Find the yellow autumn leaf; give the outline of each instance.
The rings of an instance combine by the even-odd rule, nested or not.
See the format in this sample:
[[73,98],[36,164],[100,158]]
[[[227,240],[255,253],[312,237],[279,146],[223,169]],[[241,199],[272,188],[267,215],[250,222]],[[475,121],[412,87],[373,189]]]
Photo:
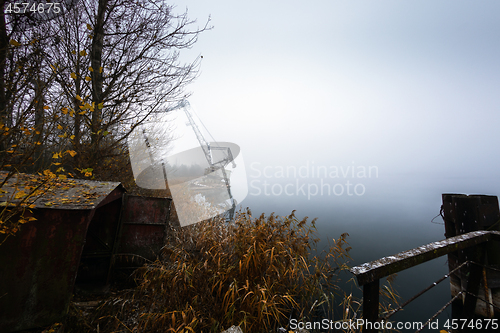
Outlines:
[[103,107],[103,103],[99,103],[98,106],[99,109],[102,109]]
[[84,105],[78,107],[81,109],[84,110],[90,109],[91,107],[89,103],[85,103]]
[[57,127],[60,131],[61,130],[64,128],[59,124],[58,123]]
[[66,153],[70,154],[72,158],[73,157],[76,156],[77,152],[76,154],[76,151],[71,150],[67,150]]
[[21,46],[21,45],[22,44],[17,41],[13,39],[11,39],[10,42],[11,45],[16,46],[16,47]]
[[52,158],[55,159],[59,158],[60,157],[59,153],[54,153]]
[[86,56],[87,54],[85,50],[81,50],[83,51],[80,51],[79,55],[80,53],[80,56]]
[[47,110],[51,107],[48,106],[44,106],[43,109]]
[[23,191],[22,190],[16,193],[14,198],[16,199],[20,199],[24,198],[27,194]]
[[99,70],[100,73],[102,73],[103,69],[103,67],[100,67]]
[[61,109],[61,110],[63,114],[67,114],[68,112],[68,108],[65,107]]
[[68,179],[67,178],[67,176],[63,175],[58,175],[58,178],[64,180]]
[[87,29],[92,30],[92,28],[90,24],[87,24]]
[[93,72],[93,69],[90,65],[89,70],[89,71]]
[[74,50],[70,52],[73,54],[76,55],[76,51]]
[[82,98],[78,95],[76,95],[76,99],[80,101],[82,101]]
[[72,141],[73,139],[74,141],[75,135],[71,135],[70,138]]
[[87,81],[91,81],[91,78],[88,76],[86,76],[85,79]]
[[73,72],[70,74],[71,78],[76,79],[77,77],[76,73]]
[[87,111],[85,109],[84,111],[77,113],[80,115],[85,115]]

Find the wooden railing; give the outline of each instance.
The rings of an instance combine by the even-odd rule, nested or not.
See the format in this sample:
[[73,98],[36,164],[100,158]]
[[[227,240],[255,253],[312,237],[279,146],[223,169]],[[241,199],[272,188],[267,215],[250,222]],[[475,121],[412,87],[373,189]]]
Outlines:
[[[366,322],[375,323],[380,320],[379,315],[379,283],[380,279],[390,275],[454,252],[467,249],[472,248],[474,257],[469,259],[477,263],[484,264],[486,249],[486,243],[490,241],[495,241],[500,242],[500,232],[496,231],[476,231],[465,234],[429,244],[370,262],[349,269],[356,277],[359,285],[363,287],[363,318]],[[477,299],[474,295],[477,295],[482,275],[482,268],[476,265],[476,267],[472,266],[467,283],[465,300],[463,307],[463,313],[468,316],[474,313]],[[376,332],[377,330],[373,328],[368,328],[363,332]]]

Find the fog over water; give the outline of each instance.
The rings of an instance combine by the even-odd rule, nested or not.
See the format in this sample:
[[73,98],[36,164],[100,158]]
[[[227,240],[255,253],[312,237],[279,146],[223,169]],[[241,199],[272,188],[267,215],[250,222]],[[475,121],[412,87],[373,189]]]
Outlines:
[[[213,29],[203,34],[190,52],[181,56],[187,61],[203,56],[199,78],[190,87],[190,101],[216,140],[234,142],[240,146],[245,165],[248,183],[248,196],[239,205],[251,208],[255,214],[275,212],[284,216],[297,209],[297,216],[318,217],[318,229],[323,242],[348,231],[353,264],[363,263],[444,238],[444,226],[440,217],[430,222],[439,213],[442,193],[458,193],[498,195],[500,191],[499,142],[500,92],[500,3],[496,1],[429,0],[419,1],[263,1],[241,2],[222,0],[205,2],[185,0],[176,2],[179,13],[187,7],[191,16],[202,26],[210,14]],[[446,258],[399,275],[398,288],[404,296],[411,296],[447,272]],[[446,281],[435,296],[426,296],[403,314],[404,320],[426,320],[450,298]]]
[[[256,188],[249,187],[249,194],[241,206],[250,208],[256,213],[264,212],[268,214],[272,212],[282,215],[287,215],[295,208],[299,217],[309,216],[311,218],[317,217],[318,234],[321,239],[319,249],[326,247],[328,239],[337,238],[344,232],[349,233],[348,241],[351,247],[351,265],[360,264],[439,240],[444,239],[444,227],[442,219],[438,216],[441,204],[441,193],[459,192],[478,193],[498,195],[497,186],[483,178],[462,179],[458,181],[454,179],[411,177],[407,175],[364,180],[364,182],[354,181],[365,186],[366,192],[363,196],[334,195],[312,196],[308,199],[307,194],[293,195],[265,195],[263,191],[258,196]],[[446,257],[441,258],[400,273],[396,279],[395,286],[404,301],[440,278],[448,272]],[[445,281],[407,307],[406,310],[395,316],[393,320],[406,322],[419,320],[425,322],[450,299],[449,280]],[[296,179],[252,179],[262,185],[266,180],[271,184],[280,184],[275,189],[284,188],[289,184],[295,185]],[[443,322],[451,315],[448,310],[437,318]],[[316,179],[305,183],[307,185],[319,183]]]

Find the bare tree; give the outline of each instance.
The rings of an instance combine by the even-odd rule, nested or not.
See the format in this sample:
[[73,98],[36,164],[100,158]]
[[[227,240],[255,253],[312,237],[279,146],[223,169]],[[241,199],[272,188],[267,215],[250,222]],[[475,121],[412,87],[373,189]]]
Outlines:
[[46,52],[48,39],[43,32],[47,29],[47,19],[37,18],[30,14],[9,14],[6,5],[13,5],[1,0],[0,5],[2,9],[0,16],[0,125],[1,129],[0,144],[0,166],[3,170],[11,168],[21,171],[34,171],[41,167],[43,158],[43,153],[51,127],[47,122],[53,115],[52,111],[48,111],[50,98],[47,94],[48,88],[54,77]]
[[[144,0],[66,0],[58,14],[16,13],[12,11],[13,1],[0,1],[0,153],[2,169],[34,172],[63,163],[68,170],[110,169],[106,163],[116,158],[126,161],[126,138],[154,112],[161,110],[184,93],[183,88],[196,77],[200,58],[186,64],[179,61],[179,52],[194,45],[200,33],[208,29],[207,23],[198,28],[194,21],[189,20],[186,12],[179,15],[174,14],[174,7],[164,1]],[[50,159],[54,152],[69,149],[76,152],[77,159],[55,162]]]
[[174,7],[164,1],[142,0],[83,0],[75,6],[75,10],[53,20],[54,38],[61,38],[60,46],[54,49],[54,57],[58,67],[58,86],[64,97],[63,104],[67,105],[69,111],[65,115],[75,150],[80,153],[80,163],[91,165],[102,163],[102,159],[119,152],[132,130],[143,122],[151,114],[166,107],[167,103],[179,98],[183,93],[183,88],[196,77],[199,59],[187,64],[179,62],[179,52],[193,45],[201,32],[208,29],[207,23],[201,27],[194,27],[195,21],[188,20],[187,13],[179,15],[174,14]]
[[[123,170],[131,174],[130,166],[119,165],[112,169],[112,161],[128,162],[126,139],[134,129],[145,121],[149,115],[165,107],[184,93],[183,88],[196,77],[199,59],[183,64],[179,59],[179,52],[194,45],[200,33],[208,29],[207,23],[199,27],[187,17],[187,13],[176,15],[172,6],[161,0],[62,0],[61,10],[56,14],[27,12],[21,13],[12,12],[15,1],[0,0],[0,170],[8,170],[7,174],[1,173],[0,189],[10,177],[19,172],[43,171],[47,177],[66,177],[63,173],[76,169],[83,170],[83,175],[91,175],[90,169],[110,170],[102,179]],[[0,228],[7,220],[4,209],[0,211]],[[55,2],[39,2],[43,6],[54,6]]]
[[51,144],[61,144],[55,140],[53,131],[57,115],[54,111],[55,101],[49,97],[49,89],[55,76],[55,69],[51,55],[51,50],[57,46],[54,41],[48,33],[51,20],[70,11],[78,0],[64,0],[57,2],[57,9],[54,3],[39,2],[35,3],[0,0],[0,125],[1,129],[0,146],[0,167],[15,169],[19,171],[37,171],[44,167],[44,152],[47,152],[48,139],[52,137]]

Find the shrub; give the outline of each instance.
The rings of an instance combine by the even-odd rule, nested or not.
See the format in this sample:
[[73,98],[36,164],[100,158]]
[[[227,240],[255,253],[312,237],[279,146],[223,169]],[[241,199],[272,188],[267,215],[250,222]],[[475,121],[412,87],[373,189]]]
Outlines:
[[270,215],[256,218],[248,211],[239,213],[231,224],[215,219],[173,231],[171,241],[163,248],[163,258],[136,271],[137,287],[132,291],[108,301],[100,307],[94,319],[99,323],[101,332],[112,330],[151,332],[219,332],[233,325],[238,325],[246,332],[263,332],[276,331],[277,327],[287,327],[292,311],[295,319],[309,318],[320,304],[326,290],[330,292],[339,290],[337,286],[339,272],[347,268],[345,261],[349,256],[344,234],[321,256],[310,255],[318,240],[315,236],[315,220],[297,219],[294,212],[285,217]]

